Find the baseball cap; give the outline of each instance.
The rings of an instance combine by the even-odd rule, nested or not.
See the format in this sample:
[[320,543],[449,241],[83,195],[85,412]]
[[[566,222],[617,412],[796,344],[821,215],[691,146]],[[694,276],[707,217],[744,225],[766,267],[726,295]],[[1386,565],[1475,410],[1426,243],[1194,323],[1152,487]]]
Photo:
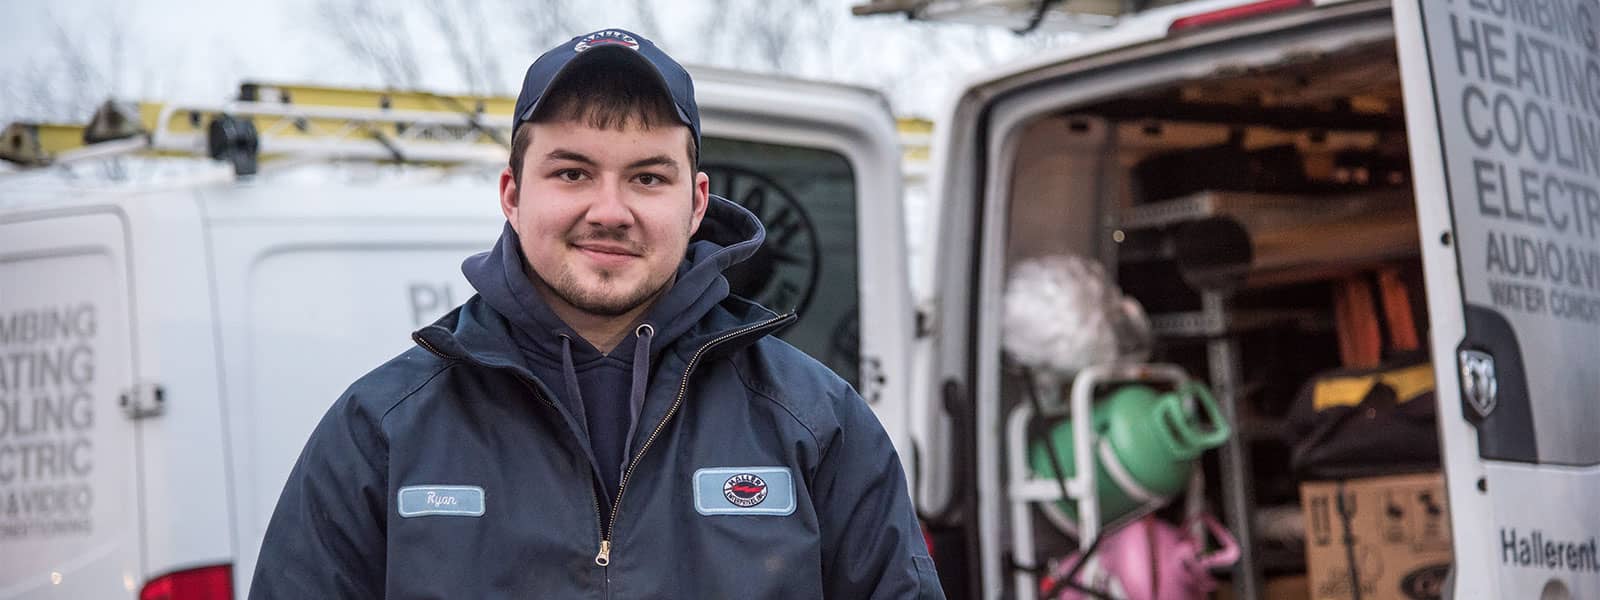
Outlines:
[[632,66],[654,78],[674,105],[679,120],[689,128],[697,147],[701,142],[700,121],[691,77],[685,69],[648,39],[628,31],[613,28],[580,35],[545,52],[528,68],[515,107],[513,129],[532,118],[546,92],[567,74],[581,68],[614,68],[620,65]]

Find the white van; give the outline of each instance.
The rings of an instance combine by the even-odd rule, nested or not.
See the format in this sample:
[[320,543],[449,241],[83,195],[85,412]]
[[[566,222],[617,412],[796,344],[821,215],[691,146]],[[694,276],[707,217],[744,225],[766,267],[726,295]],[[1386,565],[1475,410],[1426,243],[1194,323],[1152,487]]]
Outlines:
[[[1293,480],[1245,477],[1284,460],[1281,425],[1270,413],[1291,400],[1274,379],[1295,368],[1337,366],[1332,281],[1384,265],[1421,271],[1427,329],[1422,340],[1435,365],[1439,435],[1454,559],[1448,598],[1600,598],[1596,540],[1600,533],[1600,401],[1600,128],[1600,5],[1592,0],[1197,0],[1126,16],[1116,26],[971,82],[940,122],[933,158],[941,223],[936,239],[932,355],[914,407],[921,508],[931,526],[935,557],[953,597],[1034,597],[1036,564],[1017,556],[1007,506],[1019,489],[1008,477],[1005,419],[1021,402],[1006,372],[1000,317],[1008,268],[1027,258],[1063,253],[1096,258],[1153,314],[1158,358],[1211,381],[1239,432],[1220,455],[1220,505],[1246,550],[1232,581],[1238,598],[1264,598],[1261,573],[1302,569],[1263,550],[1256,528],[1267,504],[1294,504]],[[916,13],[1000,7],[1004,2],[879,2]],[[1014,10],[1020,23],[1036,10],[1031,3]],[[1273,346],[1250,336],[1279,330]]]
[[[0,173],[0,598],[220,599],[245,597],[266,524],[293,462],[315,423],[351,381],[412,344],[408,336],[472,294],[458,267],[465,257],[490,248],[503,222],[494,197],[505,148],[481,143],[468,149],[484,160],[452,159],[432,134],[395,126],[426,115],[403,113],[389,93],[338,94],[317,88],[247,84],[238,103],[213,108],[145,107],[147,134],[72,151],[82,156],[119,144],[204,155],[205,133],[222,113],[254,121],[261,173],[238,177],[232,164],[200,159],[124,155]],[[704,129],[703,166],[712,176],[712,191],[752,208],[769,226],[768,247],[730,277],[735,291],[802,316],[783,336],[836,369],[862,391],[901,448],[907,443],[907,365],[913,323],[905,267],[897,137],[885,100],[868,90],[699,69],[695,73]],[[454,170],[335,159],[409,156],[433,163],[457,161]],[[312,135],[334,122],[358,123],[356,139]],[[511,99],[497,99],[504,115],[482,115],[507,140]],[[14,151],[42,139],[18,129],[1,141]],[[472,116],[444,115],[451,132],[473,134]],[[307,98],[323,91],[347,106],[307,106]],[[225,152],[247,171],[256,156]],[[247,148],[246,138],[228,137],[224,148]],[[370,108],[350,108],[351,97],[371,100]]]

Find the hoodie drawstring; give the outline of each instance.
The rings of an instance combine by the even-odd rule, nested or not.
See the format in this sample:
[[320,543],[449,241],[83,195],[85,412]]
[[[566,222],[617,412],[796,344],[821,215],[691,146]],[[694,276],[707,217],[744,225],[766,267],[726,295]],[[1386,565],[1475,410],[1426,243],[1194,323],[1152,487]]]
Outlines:
[[[632,454],[632,442],[637,431],[648,387],[648,379],[650,367],[651,344],[656,329],[646,322],[635,329],[636,339],[632,364],[631,381],[628,403],[630,422],[624,445],[619,473],[619,477],[625,473]],[[569,335],[561,333],[562,347],[562,372],[567,395],[574,406],[582,406],[582,397],[571,349],[572,341]]]
[[577,377],[571,351],[571,338],[566,334],[561,334],[562,346],[562,372],[567,395],[571,405],[580,409],[583,405],[580,386]]
[[618,473],[625,475],[632,453],[631,445],[639,423],[645,398],[650,370],[651,343],[656,329],[647,322],[636,327],[636,339],[632,364],[632,379],[629,396],[630,422],[624,445],[621,468]]

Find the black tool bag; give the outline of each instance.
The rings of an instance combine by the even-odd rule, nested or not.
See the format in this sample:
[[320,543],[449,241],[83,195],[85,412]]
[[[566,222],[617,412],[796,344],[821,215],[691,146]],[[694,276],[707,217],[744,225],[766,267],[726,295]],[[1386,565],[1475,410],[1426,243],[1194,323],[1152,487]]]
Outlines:
[[1371,370],[1339,370],[1318,375],[1303,386],[1288,417],[1293,441],[1290,467],[1301,480],[1352,478],[1436,470],[1441,465],[1432,364],[1421,358],[1402,361]]

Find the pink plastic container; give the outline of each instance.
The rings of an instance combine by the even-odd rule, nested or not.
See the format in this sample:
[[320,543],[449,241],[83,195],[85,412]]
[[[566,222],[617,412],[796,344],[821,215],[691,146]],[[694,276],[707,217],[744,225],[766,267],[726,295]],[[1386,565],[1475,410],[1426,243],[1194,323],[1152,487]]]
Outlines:
[[[1215,551],[1205,552],[1206,539],[1195,539],[1189,535],[1190,526],[1178,527],[1154,516],[1146,516],[1118,530],[1102,541],[1095,555],[1076,578],[1080,585],[1102,591],[1111,597],[1126,600],[1202,600],[1218,586],[1210,572],[1212,568],[1231,566],[1238,558],[1239,549],[1233,536],[1209,514],[1198,517],[1219,547]],[[1055,598],[1059,600],[1088,600],[1093,597],[1066,586],[1056,586],[1057,581],[1068,574],[1079,558],[1075,555],[1054,567],[1049,575],[1041,581],[1041,593],[1055,587],[1061,587]]]

